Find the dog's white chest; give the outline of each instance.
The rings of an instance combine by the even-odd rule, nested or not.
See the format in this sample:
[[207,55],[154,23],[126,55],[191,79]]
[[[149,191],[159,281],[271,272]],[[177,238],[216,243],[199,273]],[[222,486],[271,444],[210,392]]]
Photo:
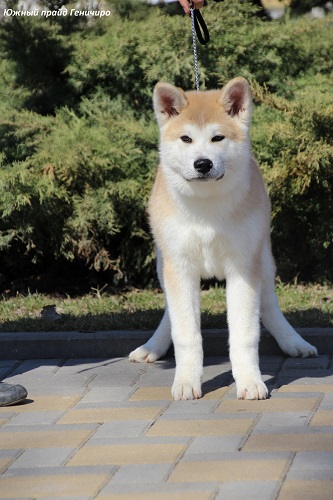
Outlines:
[[207,278],[216,277],[220,279],[224,279],[224,265],[223,267],[224,254],[225,248],[224,250],[220,235],[219,237],[212,229],[208,228],[203,231],[201,238],[201,278]]
[[200,271],[200,276],[204,279],[215,277],[222,279],[224,278],[224,262],[226,249],[224,245],[223,239],[220,234],[218,234],[214,228],[207,226],[206,227],[193,225],[188,225],[186,228],[184,227],[180,230],[179,235],[180,237],[178,241],[182,243],[182,249],[181,253],[183,258],[196,267]]

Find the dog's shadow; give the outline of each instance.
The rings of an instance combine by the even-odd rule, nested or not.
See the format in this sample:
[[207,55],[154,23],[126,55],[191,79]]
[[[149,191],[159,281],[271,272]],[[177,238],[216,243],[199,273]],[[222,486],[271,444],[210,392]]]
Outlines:
[[[333,355],[319,355],[316,364],[318,367],[307,368],[309,358],[292,358],[282,354],[273,356],[265,355],[261,356],[260,363],[260,369],[265,383],[268,389],[269,393],[267,400],[271,398],[275,391],[283,386],[288,386],[299,380],[313,378],[314,384],[318,384],[318,379],[324,379],[333,375]],[[221,357],[208,357],[204,359],[204,381],[202,385],[202,390],[203,396],[211,394],[220,389],[235,386],[235,383],[230,366],[228,356]],[[175,369],[175,363],[173,358],[168,357],[158,362],[159,367],[164,370]],[[299,367],[292,369],[286,367],[286,365],[291,358],[295,363],[299,362]],[[212,371],[212,366],[215,373],[212,377],[207,376],[207,372]],[[222,369],[218,373],[218,367]]]

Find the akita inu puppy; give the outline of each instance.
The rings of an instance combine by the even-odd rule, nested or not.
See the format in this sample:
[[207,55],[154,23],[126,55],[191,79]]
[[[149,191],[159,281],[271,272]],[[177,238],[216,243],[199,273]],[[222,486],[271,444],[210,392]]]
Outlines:
[[166,295],[166,311],[157,330],[148,342],[131,353],[130,360],[153,362],[165,354],[173,341],[176,361],[176,371],[171,393],[176,400],[198,398],[202,395],[203,353],[200,326],[200,278],[226,279],[227,310],[231,367],[239,399],[265,399],[268,394],[259,369],[258,347],[260,330],[260,315],[264,325],[275,338],[282,350],[290,356],[317,356],[317,350],[298,335],[281,313],[274,290],[275,270],[270,241],[270,205],[264,182],[258,166],[251,154],[249,131],[252,109],[252,97],[249,83],[244,78],[234,78],[220,90],[202,92],[196,91],[186,92],[167,83],[157,83],[153,98],[155,112],[160,129],[160,161],[149,205],[150,222],[157,248],[157,268],[161,285]]

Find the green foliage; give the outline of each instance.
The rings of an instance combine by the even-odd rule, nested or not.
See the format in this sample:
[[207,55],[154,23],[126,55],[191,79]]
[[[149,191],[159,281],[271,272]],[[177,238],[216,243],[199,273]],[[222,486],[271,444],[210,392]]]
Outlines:
[[[0,49],[4,56],[0,63],[0,265],[9,273],[48,266],[55,261],[82,262],[89,268],[107,272],[114,283],[147,285],[155,280],[154,252],[146,215],[146,207],[157,161],[158,132],[152,112],[151,99],[153,87],[158,80],[168,81],[187,89],[194,88],[194,79],[190,19],[171,9],[150,7],[134,0],[123,2],[115,0],[111,4],[112,15],[101,19],[67,18],[13,18],[0,22]],[[333,280],[332,171],[332,115],[331,84],[333,64],[332,16],[314,21],[307,18],[293,19],[286,23],[264,21],[253,2],[226,0],[221,3],[210,2],[203,12],[212,38],[208,45],[198,47],[202,88],[213,88],[238,75],[248,78],[252,85],[256,103],[252,131],[254,151],[259,160],[269,187],[272,203],[273,227],[272,237],[279,275],[284,279]]]
[[[307,94],[302,87],[294,92],[303,98],[290,102],[275,101],[271,95],[264,94],[257,88],[257,97],[263,102],[255,114],[254,133],[254,145],[269,187],[272,204],[272,230],[273,248],[277,258],[279,270],[282,276],[296,276],[300,274],[303,280],[332,280],[333,230],[333,220],[331,216],[333,205],[333,181],[332,104],[328,105],[324,87],[322,97],[319,91]],[[279,107],[284,107],[284,120],[280,119],[281,111],[273,111],[267,107],[266,101]],[[272,156],[268,155],[265,145],[268,139]],[[320,82],[321,78],[317,78],[318,88]],[[255,133],[260,129],[260,134]]]

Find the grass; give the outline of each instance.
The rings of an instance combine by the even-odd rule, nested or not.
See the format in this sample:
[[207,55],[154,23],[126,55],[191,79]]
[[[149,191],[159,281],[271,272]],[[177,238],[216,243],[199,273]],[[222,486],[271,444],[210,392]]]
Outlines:
[[[74,298],[69,297],[38,294],[18,295],[14,297],[2,296],[0,303],[0,316],[1,320],[0,331],[4,332],[25,331],[87,331],[110,330],[155,329],[164,311],[164,295],[158,291],[136,290],[115,295],[111,295],[98,289],[93,289],[89,294]],[[285,285],[281,283],[277,283],[276,289],[281,309],[294,327],[333,327],[333,292],[331,287],[316,285]],[[202,328],[223,328],[227,326],[224,287],[215,286],[201,292]],[[44,307],[54,305],[60,316],[58,320],[43,318],[40,314]]]

